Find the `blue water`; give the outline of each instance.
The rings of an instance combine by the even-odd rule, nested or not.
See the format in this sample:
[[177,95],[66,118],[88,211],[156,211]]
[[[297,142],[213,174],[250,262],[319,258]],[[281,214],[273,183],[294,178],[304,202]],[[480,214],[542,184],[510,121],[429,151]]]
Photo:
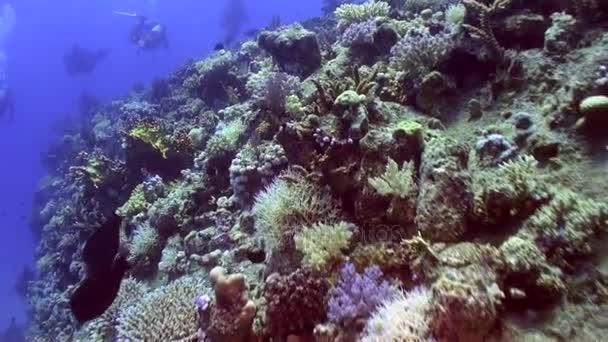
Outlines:
[[[34,191],[45,171],[40,162],[40,155],[45,152],[54,136],[50,128],[53,122],[69,115],[76,121],[80,94],[85,91],[104,101],[126,94],[137,83],[148,83],[156,77],[167,76],[190,58],[203,58],[226,33],[221,26],[221,18],[228,0],[59,0],[15,0],[11,2],[1,1],[0,5],[11,3],[16,13],[16,25],[1,48],[7,53],[9,83],[15,93],[16,117],[13,122],[0,122],[0,229],[0,330],[15,316],[20,323],[26,319],[24,305],[14,291],[15,280],[24,265],[32,263],[34,246],[27,223]],[[322,0],[292,1],[276,0],[244,0],[248,19],[242,29],[258,28],[269,24],[273,15],[279,15],[284,23],[319,15]],[[131,18],[114,15],[113,10],[141,12],[167,25],[171,47],[167,50],[138,52],[128,41],[128,32],[134,23]],[[75,43],[91,49],[102,48],[109,49],[110,53],[93,73],[70,78],[64,71],[63,55]]]

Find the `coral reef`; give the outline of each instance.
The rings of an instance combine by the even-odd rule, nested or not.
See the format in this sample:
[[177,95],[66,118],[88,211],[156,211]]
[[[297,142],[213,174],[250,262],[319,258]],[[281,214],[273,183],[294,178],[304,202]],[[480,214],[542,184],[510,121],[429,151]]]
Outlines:
[[[285,26],[271,25],[252,39],[186,64],[175,73],[127,96],[91,109],[80,125],[70,124],[42,159],[49,172],[36,193],[30,225],[38,244],[35,254],[38,277],[19,287],[29,300],[29,341],[174,341],[452,341],[601,340],[607,333],[601,314],[608,304],[606,268],[607,195],[608,61],[608,5],[599,1],[427,0],[325,1],[327,16]],[[80,327],[70,313],[69,299],[85,272],[82,253],[86,239],[115,212],[122,218],[120,246],[131,268],[113,305],[100,318]]]

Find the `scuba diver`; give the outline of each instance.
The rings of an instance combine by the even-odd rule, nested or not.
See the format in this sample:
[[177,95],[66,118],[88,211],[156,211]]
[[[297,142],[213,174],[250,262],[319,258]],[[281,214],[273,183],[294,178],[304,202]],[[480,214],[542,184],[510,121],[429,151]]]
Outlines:
[[11,90],[6,86],[0,86],[0,119],[4,119],[5,114],[7,117],[8,121],[13,121],[14,119],[15,108],[13,94]]
[[107,54],[107,50],[100,49],[95,51],[83,48],[76,44],[75,43],[70,51],[64,55],[64,64],[67,73],[71,76],[93,72],[97,65]]
[[141,50],[153,50],[161,47],[168,48],[169,44],[166,27],[158,22],[140,14],[121,12],[114,12],[115,14],[137,18],[137,23],[130,33],[130,41],[134,44]]
[[0,120],[4,121],[5,115],[9,121],[13,121],[15,112],[15,109],[13,93],[11,87],[9,87],[7,65],[7,59],[6,54],[2,51],[0,51]]

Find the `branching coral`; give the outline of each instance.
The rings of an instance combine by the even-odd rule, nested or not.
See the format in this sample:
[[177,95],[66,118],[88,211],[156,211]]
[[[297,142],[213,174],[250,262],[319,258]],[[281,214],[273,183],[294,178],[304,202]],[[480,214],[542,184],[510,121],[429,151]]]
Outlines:
[[164,240],[155,228],[152,227],[146,222],[137,226],[133,235],[129,243],[129,256],[128,260],[132,268],[132,272],[139,275],[149,273],[156,268],[155,262],[160,256]]
[[339,260],[342,255],[342,251],[347,248],[353,233],[349,224],[345,222],[340,222],[336,224],[316,224],[311,227],[306,228],[301,232],[296,234],[294,238],[296,249],[303,253],[304,257],[303,262],[306,266],[309,266],[315,270],[320,272],[325,270],[331,265],[333,261]]
[[258,73],[251,76],[247,82],[247,89],[255,103],[262,108],[268,110],[275,115],[279,116],[284,114],[286,111],[287,99],[291,96],[296,95],[300,89],[300,81],[298,77],[287,74],[288,73],[262,70]]
[[339,217],[339,208],[328,193],[309,181],[299,172],[293,169],[288,169],[256,196],[253,212],[256,219],[256,225],[260,232],[265,238],[270,249],[291,238],[306,225],[310,226],[317,223],[328,223],[337,222]]
[[328,304],[328,318],[333,322],[341,324],[346,324],[353,323],[358,319],[367,319],[376,308],[384,301],[388,300],[395,292],[388,282],[381,279],[382,273],[378,266],[371,266],[365,269],[364,274],[358,274],[355,269],[355,265],[348,263],[342,269],[340,282],[332,289],[330,298]]
[[214,135],[210,139],[204,154],[205,159],[209,159],[220,158],[228,152],[232,152],[237,148],[237,144],[246,127],[240,119],[236,119],[223,124],[219,124]]
[[369,183],[379,194],[387,196],[395,196],[403,199],[416,197],[417,187],[414,180],[414,167],[412,162],[406,162],[400,167],[393,159],[389,158],[384,174],[378,177],[373,177],[369,179]]
[[419,13],[425,9],[429,9],[435,11],[440,11],[444,10],[449,6],[454,3],[455,3],[461,0],[402,0],[403,5],[402,6],[404,11],[407,11],[413,13]]
[[527,155],[504,163],[498,167],[485,170],[477,170],[472,174],[473,178],[472,186],[474,198],[473,205],[473,214],[475,218],[485,224],[495,223],[504,218],[520,216],[533,211],[541,203],[548,197],[547,184],[539,177],[538,162],[532,157]]
[[491,20],[491,16],[497,12],[506,10],[514,0],[495,0],[490,7],[481,2],[476,0],[463,0],[463,3],[467,10],[475,14],[479,23],[479,27],[468,24],[463,24],[464,29],[468,32],[471,37],[488,45],[496,53],[500,56],[504,55],[504,50],[497,41],[492,28]]
[[147,291],[147,287],[133,278],[128,278],[123,280],[116,298],[110,307],[105,311],[103,315],[87,324],[84,329],[84,333],[86,336],[86,341],[104,341],[112,337],[114,333],[114,329],[120,312],[139,300],[144,296]]
[[360,66],[353,66],[351,69],[351,77],[338,78],[329,71],[326,72],[326,81],[316,80],[311,80],[317,90],[318,100],[318,104],[315,112],[322,114],[331,112],[338,97],[348,91],[353,91],[357,94],[365,96],[367,101],[371,96],[370,92],[373,90],[377,83],[375,81],[378,74],[378,68],[374,68],[365,78],[361,78]]
[[411,79],[414,84],[419,83],[425,75],[432,71],[435,67],[447,57],[455,43],[451,32],[439,32],[433,35],[428,28],[424,27],[410,29],[407,33],[391,50],[390,66],[394,69],[402,72],[402,78],[406,78]]
[[200,279],[192,277],[183,277],[166,286],[155,289],[133,304],[121,310],[116,328],[118,341],[140,342],[151,341],[173,341],[187,338],[195,334],[198,327],[198,316],[194,302],[204,284]]
[[556,194],[551,201],[540,209],[526,222],[525,227],[534,233],[537,243],[550,260],[560,266],[567,267],[573,266],[572,262],[578,258],[591,255],[593,251],[593,242],[597,234],[608,231],[608,205],[588,199],[569,190],[556,190]]
[[361,342],[392,341],[415,342],[428,341],[430,319],[428,315],[431,308],[432,300],[432,296],[431,291],[425,288],[418,288],[405,293],[401,291],[383,302],[380,307],[372,316],[367,323],[364,331],[361,337]]
[[390,10],[390,5],[385,2],[368,2],[361,4],[343,4],[336,9],[334,13],[338,21],[338,27],[341,29],[345,29],[349,26],[354,23],[362,22],[375,17],[388,17]]

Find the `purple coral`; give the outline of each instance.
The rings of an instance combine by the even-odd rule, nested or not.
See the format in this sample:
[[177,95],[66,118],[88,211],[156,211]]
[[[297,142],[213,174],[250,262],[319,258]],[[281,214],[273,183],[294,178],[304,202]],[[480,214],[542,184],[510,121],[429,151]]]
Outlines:
[[376,23],[375,19],[371,19],[364,22],[351,24],[345,31],[341,38],[341,43],[345,46],[362,46],[369,45],[373,44],[374,40],[374,34],[376,31]]
[[209,307],[211,303],[211,297],[205,294],[206,295],[201,295],[198,297],[197,298],[195,302],[198,310],[201,312],[206,311]]
[[329,302],[329,307],[328,318],[333,322],[338,323],[342,323],[360,318],[367,318],[374,310],[377,306],[394,293],[394,288],[391,287],[387,281],[381,280],[382,272],[378,266],[371,266],[365,269],[363,274],[357,273],[353,264],[349,263],[341,269],[341,280],[336,287],[333,288]]

